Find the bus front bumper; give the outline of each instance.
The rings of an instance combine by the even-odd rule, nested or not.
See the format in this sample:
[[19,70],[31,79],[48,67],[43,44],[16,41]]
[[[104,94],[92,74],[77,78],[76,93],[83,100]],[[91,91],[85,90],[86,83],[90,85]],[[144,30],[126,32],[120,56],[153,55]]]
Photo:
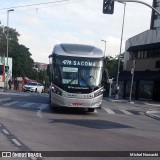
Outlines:
[[53,106],[69,107],[85,108],[100,108],[102,104],[102,101],[103,95],[100,95],[96,97],[88,99],[72,98],[70,98],[66,97],[68,98],[55,94],[56,93],[52,93],[51,99]]

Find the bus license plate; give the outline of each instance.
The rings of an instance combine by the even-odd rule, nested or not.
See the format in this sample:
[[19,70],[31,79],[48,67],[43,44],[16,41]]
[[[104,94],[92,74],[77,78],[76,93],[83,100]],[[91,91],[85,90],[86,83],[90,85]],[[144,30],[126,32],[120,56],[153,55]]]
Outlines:
[[72,103],[71,105],[74,107],[80,107],[84,105],[81,103]]

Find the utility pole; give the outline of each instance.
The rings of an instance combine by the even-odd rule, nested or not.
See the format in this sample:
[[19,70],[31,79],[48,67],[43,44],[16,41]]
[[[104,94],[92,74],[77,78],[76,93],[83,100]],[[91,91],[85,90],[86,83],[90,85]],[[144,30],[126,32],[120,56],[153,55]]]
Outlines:
[[134,76],[135,66],[136,62],[134,58],[133,63],[133,68],[131,70],[131,75],[132,75],[131,80],[130,93],[129,100],[131,103],[132,97],[132,92],[133,88]]
[[104,55],[106,58],[106,40],[102,40],[104,39],[100,40],[105,43]]
[[7,33],[6,37],[7,41],[7,65],[6,63],[7,71],[7,75],[5,80],[6,86],[6,90],[8,87],[7,88],[8,84],[8,72],[9,68],[8,63],[8,56],[9,42],[9,12],[15,11],[12,9],[8,10],[7,11]]
[[118,57],[118,66],[117,71],[116,86],[116,92],[115,99],[118,99],[119,97],[119,79],[120,65],[120,59],[122,47],[123,36],[124,26],[125,15],[126,7],[126,3],[124,3],[124,7],[123,18],[122,26],[121,37],[120,45],[120,49]]

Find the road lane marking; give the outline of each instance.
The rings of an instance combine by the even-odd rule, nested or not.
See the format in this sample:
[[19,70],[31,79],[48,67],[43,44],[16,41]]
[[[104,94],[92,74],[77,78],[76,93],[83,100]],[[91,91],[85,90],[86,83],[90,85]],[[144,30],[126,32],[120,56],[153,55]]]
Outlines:
[[110,114],[115,114],[115,112],[110,109],[108,109],[104,108],[105,111]]
[[145,106],[146,105],[157,107],[160,107],[160,104],[153,104],[145,102]]
[[9,97],[7,98],[0,98],[0,102],[11,100],[11,98]]
[[18,103],[20,101],[11,101],[13,102],[6,103],[3,105],[8,106]]
[[21,105],[21,107],[29,107],[34,104],[36,103],[32,103],[28,102],[28,103]]
[[2,129],[2,130],[4,133],[9,135],[9,133],[6,129]]
[[38,110],[42,110],[41,111],[48,107],[50,105],[48,104],[41,104],[38,108],[40,109]]
[[15,139],[10,139],[18,146],[22,146],[21,143],[17,142],[19,141]]
[[36,113],[38,117],[43,118],[43,116],[41,110],[38,110]]
[[120,109],[120,111],[128,115],[134,115],[132,113],[126,110]]

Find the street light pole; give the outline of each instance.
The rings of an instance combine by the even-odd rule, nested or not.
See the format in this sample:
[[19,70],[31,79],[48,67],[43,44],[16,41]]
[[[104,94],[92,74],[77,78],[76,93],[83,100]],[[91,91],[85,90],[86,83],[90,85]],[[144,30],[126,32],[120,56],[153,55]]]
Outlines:
[[119,82],[119,77],[120,63],[120,59],[122,47],[123,33],[124,27],[125,13],[126,8],[126,4],[124,1],[123,5],[124,4],[123,20],[122,25],[121,37],[120,46],[120,51],[118,57],[118,62],[117,73],[116,86],[116,94],[115,98],[118,99],[119,97],[118,98],[119,94],[119,85],[118,80]]
[[102,40],[104,39],[100,40],[105,43],[104,55],[106,58],[106,40]]
[[8,85],[7,86],[8,80],[8,56],[9,42],[9,12],[15,11],[12,9],[8,10],[7,11],[7,33],[6,37],[7,41],[7,62],[6,67],[7,65],[7,70],[6,83],[6,88],[9,88],[7,87]]
[[146,3],[142,1],[134,0],[111,0],[113,1],[117,1],[121,3],[130,2],[134,2],[143,4],[149,7],[153,10],[159,15],[160,15],[160,13],[157,9]]
[[133,68],[131,70],[131,75],[132,73],[131,80],[131,84],[129,97],[129,101],[130,103],[132,99],[132,95],[133,85],[134,78],[135,64],[136,62],[134,58],[133,63]]

